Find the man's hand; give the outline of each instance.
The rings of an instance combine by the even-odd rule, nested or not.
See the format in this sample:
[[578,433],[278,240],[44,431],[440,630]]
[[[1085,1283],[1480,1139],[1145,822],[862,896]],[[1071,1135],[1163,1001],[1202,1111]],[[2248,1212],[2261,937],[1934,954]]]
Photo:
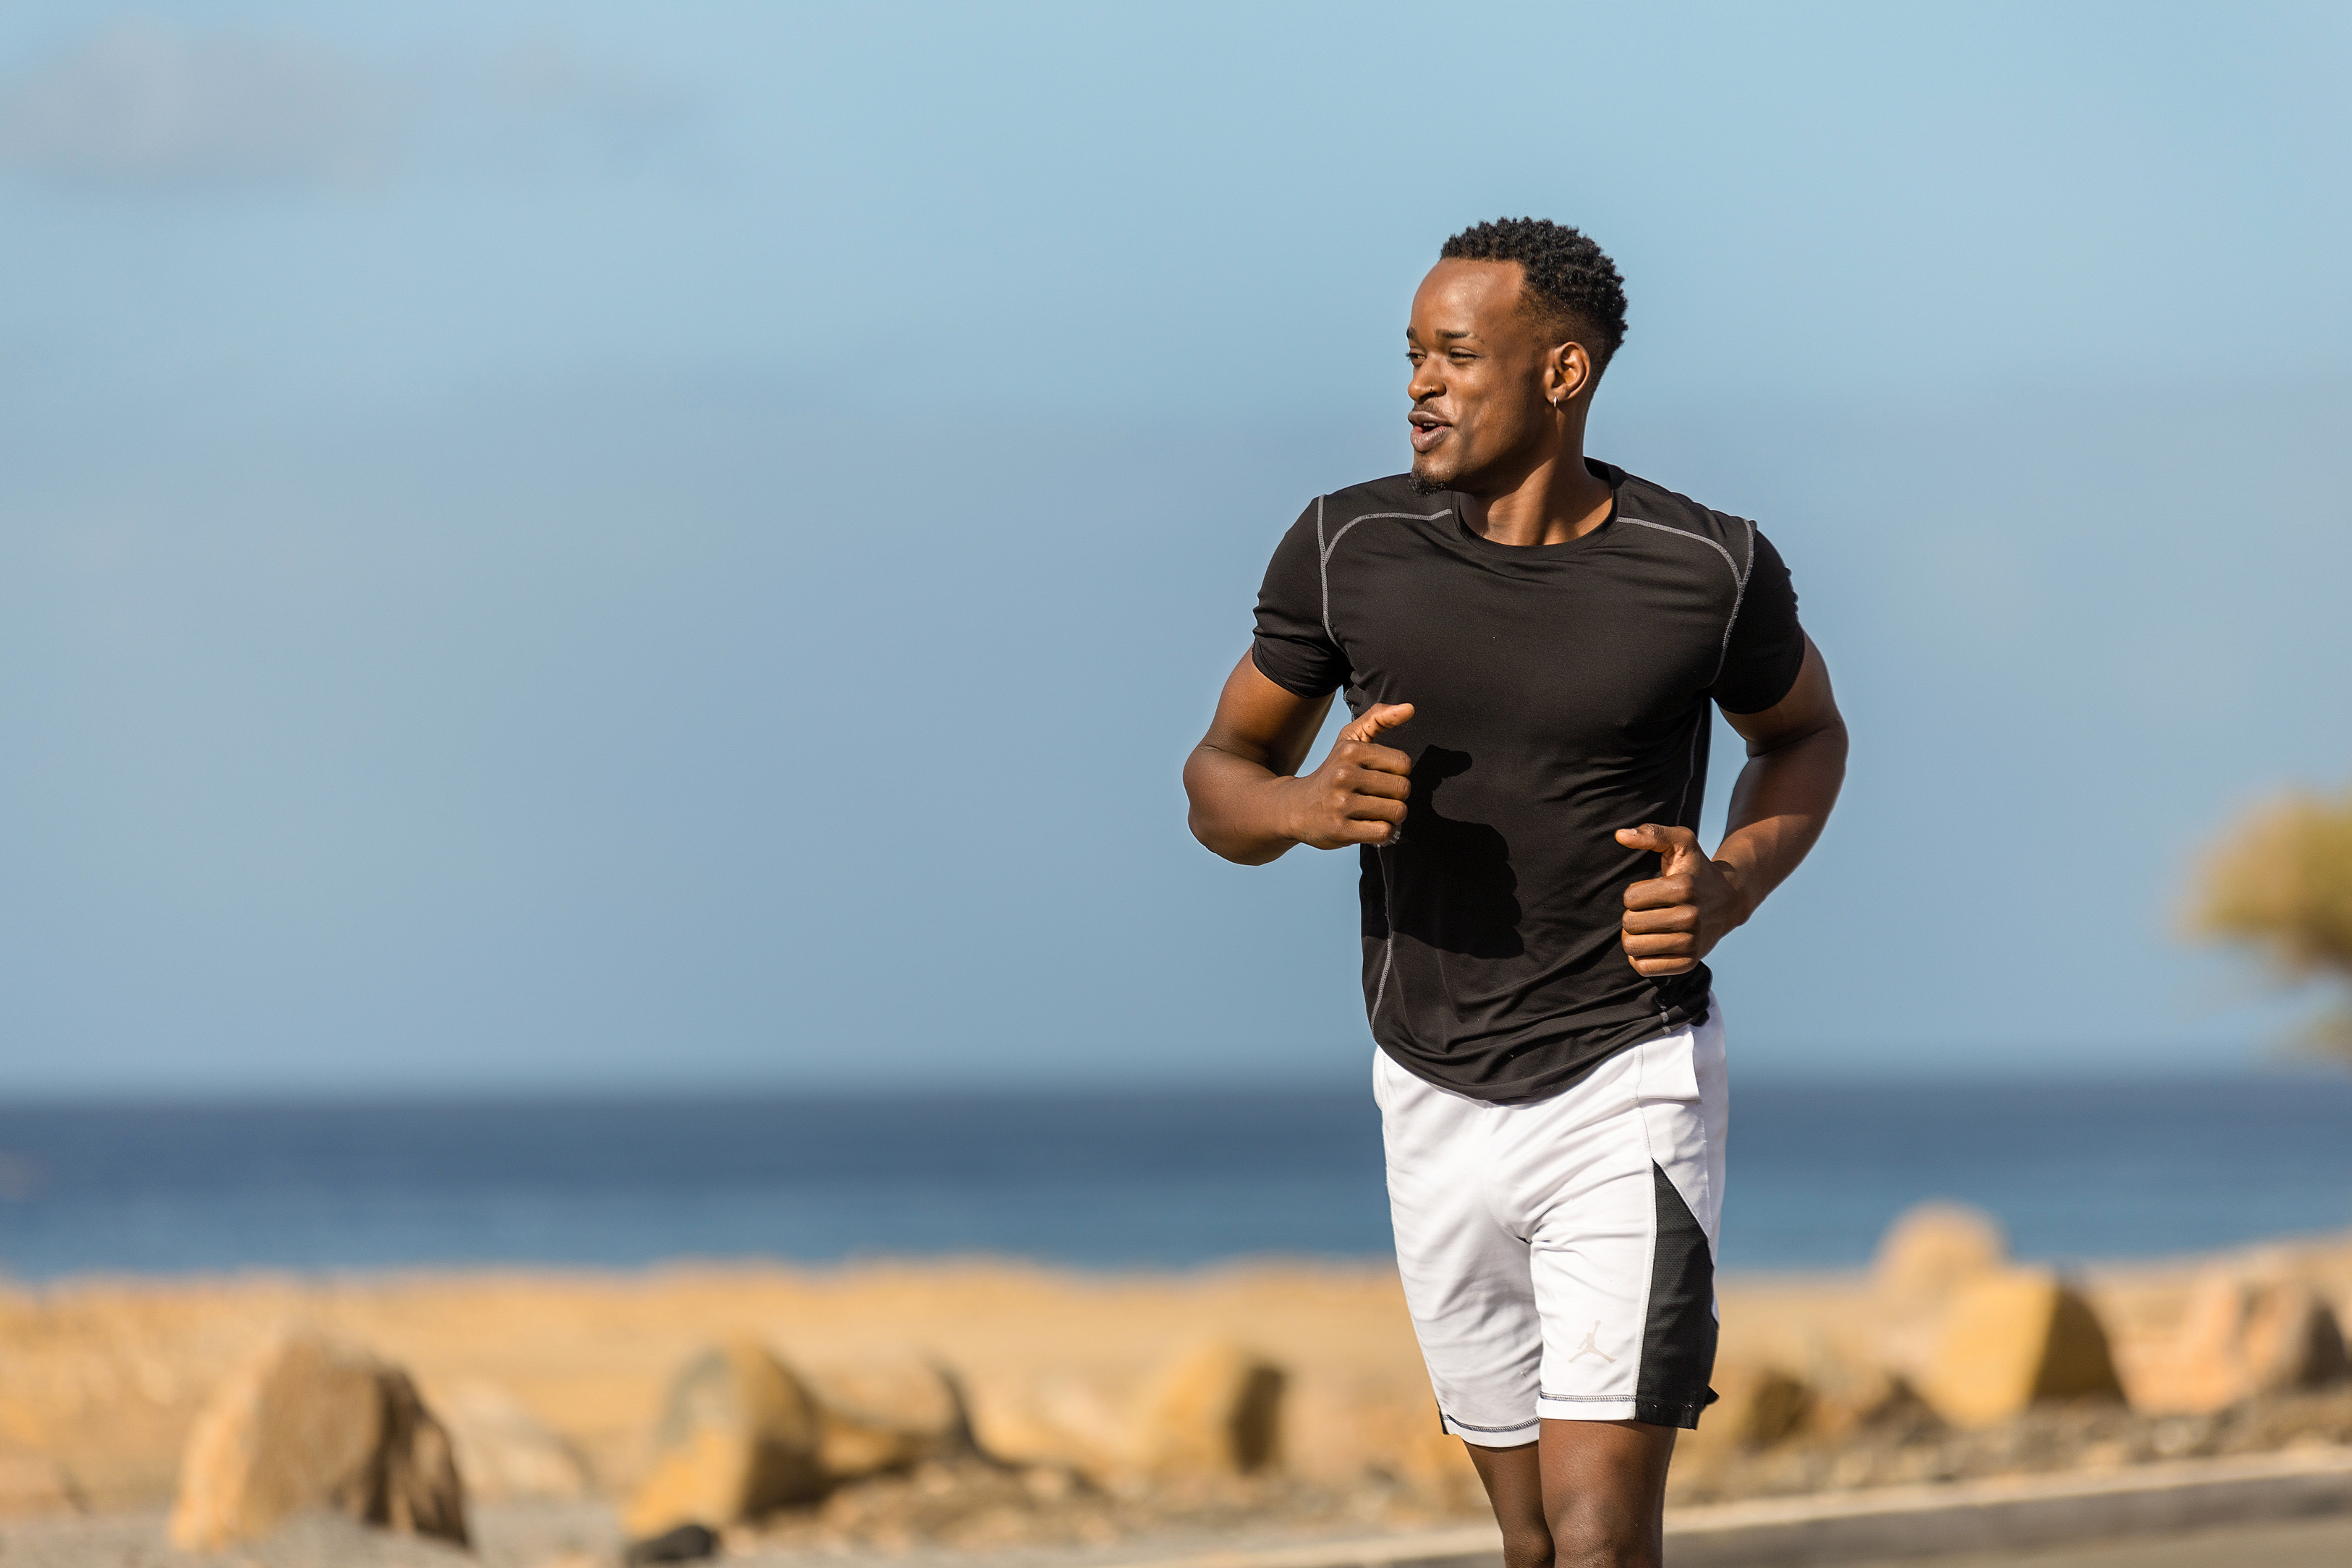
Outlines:
[[1378,704],[1342,729],[1328,756],[1314,771],[1287,782],[1284,830],[1287,837],[1314,848],[1331,849],[1351,844],[1384,845],[1399,842],[1410,792],[1411,758],[1402,750],[1376,744],[1375,737],[1412,718],[1414,710],[1412,704]]
[[1409,797],[1411,759],[1404,751],[1377,743],[1377,736],[1413,717],[1412,704],[1378,704],[1345,727],[1328,756],[1312,772],[1300,772],[1329,709],[1330,695],[1306,698],[1278,685],[1257,669],[1252,653],[1244,653],[1228,678],[1208,731],[1185,762],[1184,781],[1190,803],[1189,826],[1204,847],[1238,864],[1265,864],[1301,843],[1322,849],[1396,843]]
[[1696,833],[1685,828],[1646,824],[1614,834],[1621,845],[1661,853],[1663,862],[1656,879],[1633,883],[1625,892],[1621,942],[1634,969],[1645,977],[1665,977],[1691,971],[1727,933],[1744,921],[1748,914],[1730,863],[1710,860],[1699,850]]

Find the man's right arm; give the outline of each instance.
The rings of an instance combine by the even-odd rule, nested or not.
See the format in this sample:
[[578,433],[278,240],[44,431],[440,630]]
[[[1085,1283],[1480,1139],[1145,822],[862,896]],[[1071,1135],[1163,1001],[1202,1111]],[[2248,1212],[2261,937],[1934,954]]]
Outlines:
[[1405,817],[1411,760],[1403,751],[1374,743],[1376,735],[1412,717],[1412,705],[1379,705],[1348,726],[1322,764],[1303,778],[1297,773],[1329,707],[1330,696],[1301,697],[1268,678],[1245,653],[1226,682],[1209,730],[1187,760],[1182,777],[1191,804],[1188,821],[1194,836],[1216,854],[1241,864],[1266,864],[1299,842],[1320,848],[1391,843]]

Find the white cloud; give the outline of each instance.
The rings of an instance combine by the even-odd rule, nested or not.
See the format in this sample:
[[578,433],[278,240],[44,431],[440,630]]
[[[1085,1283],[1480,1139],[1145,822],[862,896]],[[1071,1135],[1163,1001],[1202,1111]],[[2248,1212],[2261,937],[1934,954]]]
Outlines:
[[141,187],[357,183],[424,165],[530,172],[565,162],[623,161],[656,144],[684,118],[684,94],[626,69],[589,60],[558,39],[532,38],[491,53],[445,54],[389,68],[372,66],[299,40],[190,36],[151,22],[117,24],[0,87],[0,166],[64,184]]

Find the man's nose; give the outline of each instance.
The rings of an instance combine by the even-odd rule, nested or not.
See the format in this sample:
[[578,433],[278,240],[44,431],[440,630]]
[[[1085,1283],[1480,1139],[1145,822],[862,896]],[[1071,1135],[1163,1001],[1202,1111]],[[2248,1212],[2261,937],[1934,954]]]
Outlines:
[[1408,395],[1416,403],[1441,393],[1444,389],[1443,381],[1436,376],[1431,361],[1425,361],[1414,367],[1408,384]]

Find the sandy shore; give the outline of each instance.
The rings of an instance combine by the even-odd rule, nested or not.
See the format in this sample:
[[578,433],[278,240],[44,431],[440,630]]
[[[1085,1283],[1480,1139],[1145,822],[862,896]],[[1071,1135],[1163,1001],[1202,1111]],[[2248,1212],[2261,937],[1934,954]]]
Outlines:
[[[688,1264],[634,1273],[488,1270],[319,1278],[256,1275],[194,1280],[85,1279],[0,1289],[0,1535],[9,1562],[164,1563],[154,1522],[171,1500],[183,1444],[203,1402],[226,1375],[279,1332],[309,1327],[368,1346],[408,1369],[436,1409],[495,1401],[523,1413],[584,1460],[586,1495],[570,1500],[482,1498],[484,1561],[606,1561],[617,1539],[610,1504],[636,1477],[665,1390],[679,1365],[709,1343],[737,1335],[764,1340],[795,1365],[820,1370],[919,1357],[953,1368],[968,1390],[978,1436],[992,1449],[1047,1456],[1114,1424],[1123,1403],[1176,1348],[1214,1338],[1249,1346],[1287,1373],[1279,1472],[1146,1495],[1115,1489],[1053,1511],[1055,1526],[984,1526],[950,1508],[924,1528],[921,1477],[780,1526],[766,1539],[774,1550],[940,1544],[1132,1555],[1117,1542],[1390,1529],[1475,1516],[1481,1503],[1457,1444],[1440,1436],[1392,1269],[1270,1261],[1178,1274],[1097,1276],[975,1259],[814,1269]],[[2227,1413],[2174,1431],[2119,1406],[2041,1413],[1986,1436],[1885,1435],[1864,1448],[1794,1444],[1771,1456],[1732,1456],[1703,1428],[1677,1467],[1683,1499],[2100,1463],[2311,1441],[2352,1441],[2352,1396],[2322,1391],[2255,1414]],[[1862,1274],[1728,1278],[1722,1288],[1724,1374],[1764,1366],[1820,1370],[1830,1384],[1885,1327],[1884,1305]],[[2202,1258],[2095,1268],[2080,1276],[2124,1364],[2177,1331]],[[2324,1239],[2248,1250],[2225,1261],[2305,1281],[2345,1312],[2352,1306],[2352,1239]]]
[[92,1509],[143,1508],[169,1500],[182,1442],[204,1398],[221,1377],[279,1331],[308,1326],[363,1343],[407,1368],[436,1407],[483,1384],[505,1393],[582,1451],[601,1483],[624,1484],[635,1467],[669,1378],[700,1347],[732,1335],[765,1339],[796,1364],[815,1367],[914,1354],[939,1360],[962,1375],[983,1428],[1020,1423],[1036,1397],[1076,1407],[1135,1384],[1174,1346],[1209,1336],[1241,1340],[1289,1369],[1295,1415],[1312,1424],[1318,1401],[1336,1396],[1427,1406],[1428,1398],[1392,1270],[1271,1264],[1170,1276],[1087,1276],[982,1260],[816,1269],[679,1266],[637,1273],[474,1272],[319,1279],[259,1276],[184,1281],[82,1280],[0,1294],[0,1455],[41,1456],[60,1464]]

